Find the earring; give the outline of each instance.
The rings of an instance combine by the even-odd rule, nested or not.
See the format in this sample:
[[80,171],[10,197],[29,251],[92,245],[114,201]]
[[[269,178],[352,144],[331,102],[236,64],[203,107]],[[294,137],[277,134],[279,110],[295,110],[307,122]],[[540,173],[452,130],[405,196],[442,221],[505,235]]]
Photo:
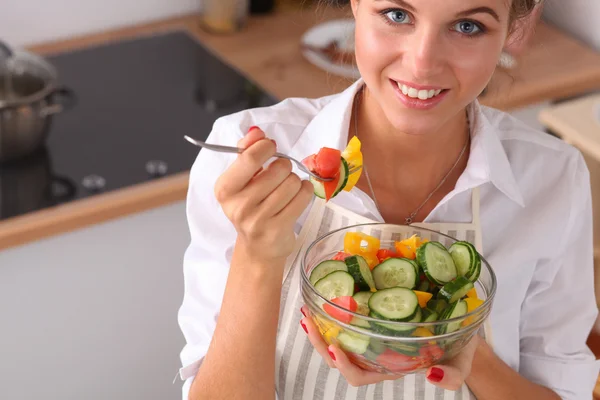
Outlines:
[[503,68],[507,69],[511,69],[515,67],[517,63],[515,58],[510,54],[504,51],[503,51],[500,56],[497,65]]

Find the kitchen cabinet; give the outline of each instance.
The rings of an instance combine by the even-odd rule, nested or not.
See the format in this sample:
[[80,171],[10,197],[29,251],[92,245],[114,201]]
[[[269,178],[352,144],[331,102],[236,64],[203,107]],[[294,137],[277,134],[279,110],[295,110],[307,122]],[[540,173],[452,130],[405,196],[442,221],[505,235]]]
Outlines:
[[0,334],[0,398],[8,400],[56,399],[67,400],[129,400],[133,399],[160,400],[181,398],[181,381],[172,382],[179,367],[179,356],[184,340],[177,323],[177,313],[183,294],[182,258],[189,239],[184,202],[177,202],[170,205],[0,252],[0,315],[2,319]]

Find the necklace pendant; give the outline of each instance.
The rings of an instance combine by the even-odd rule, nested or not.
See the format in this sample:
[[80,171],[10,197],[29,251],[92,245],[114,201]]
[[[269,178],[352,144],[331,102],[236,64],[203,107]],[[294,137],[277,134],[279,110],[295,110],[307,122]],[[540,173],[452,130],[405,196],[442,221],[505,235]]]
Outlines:
[[410,225],[413,221],[411,217],[407,217],[406,219],[405,217],[405,223],[408,225]]

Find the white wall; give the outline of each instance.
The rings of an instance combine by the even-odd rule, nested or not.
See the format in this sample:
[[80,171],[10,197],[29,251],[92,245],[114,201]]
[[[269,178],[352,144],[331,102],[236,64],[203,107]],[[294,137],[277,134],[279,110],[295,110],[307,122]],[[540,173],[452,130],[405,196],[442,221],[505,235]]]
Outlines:
[[96,32],[114,28],[187,13],[199,11],[202,0],[1,0],[0,5],[0,38],[14,46],[24,46],[36,43],[62,39],[70,36]]
[[544,12],[544,18],[559,28],[600,51],[600,0],[546,0]]

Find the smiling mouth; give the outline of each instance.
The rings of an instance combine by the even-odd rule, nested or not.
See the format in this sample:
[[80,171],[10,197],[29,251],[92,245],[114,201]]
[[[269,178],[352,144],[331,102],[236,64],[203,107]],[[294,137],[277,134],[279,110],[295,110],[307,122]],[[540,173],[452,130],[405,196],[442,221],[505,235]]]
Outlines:
[[405,95],[411,98],[422,100],[428,100],[436,97],[442,93],[447,91],[449,89],[420,89],[414,88],[408,85],[395,81],[394,82],[400,91]]

